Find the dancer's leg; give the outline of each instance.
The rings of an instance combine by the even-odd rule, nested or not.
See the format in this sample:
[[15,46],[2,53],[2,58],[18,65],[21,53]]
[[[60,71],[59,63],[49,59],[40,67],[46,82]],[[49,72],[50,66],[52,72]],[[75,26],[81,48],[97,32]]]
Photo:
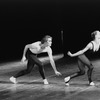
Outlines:
[[91,85],[91,82],[94,84],[92,81],[92,77],[91,79],[92,75],[93,69],[94,68],[92,64],[88,58],[84,55],[81,57],[80,56],[80,60],[88,67],[88,69],[87,73],[89,82]]

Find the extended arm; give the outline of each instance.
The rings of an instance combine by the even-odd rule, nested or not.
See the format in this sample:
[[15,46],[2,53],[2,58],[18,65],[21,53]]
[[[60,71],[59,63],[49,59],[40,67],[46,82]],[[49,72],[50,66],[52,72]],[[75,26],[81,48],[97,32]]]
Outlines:
[[51,48],[48,53],[50,60],[51,65],[56,75],[61,75],[61,73],[57,71],[55,63],[53,59],[52,52]]
[[26,45],[24,49],[22,58],[22,62],[24,62],[26,59],[25,55],[28,48],[32,48],[32,46],[33,45],[30,44]]
[[68,55],[72,57],[74,57],[80,55],[84,53],[88,50],[92,48],[92,44],[90,42],[85,48],[73,54],[69,51],[68,50]]

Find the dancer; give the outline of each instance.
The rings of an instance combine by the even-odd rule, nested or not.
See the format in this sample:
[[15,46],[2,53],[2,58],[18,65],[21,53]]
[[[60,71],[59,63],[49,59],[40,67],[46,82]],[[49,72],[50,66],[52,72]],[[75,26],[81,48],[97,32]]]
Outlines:
[[90,42],[89,42],[85,48],[73,54],[69,51],[68,50],[68,54],[70,57],[74,57],[77,56],[78,60],[78,64],[79,72],[78,72],[74,74],[64,78],[65,84],[68,85],[70,84],[68,83],[70,80],[71,79],[85,74],[85,66],[89,67],[88,68],[87,74],[89,83],[89,85],[95,85],[91,78],[93,69],[94,68],[92,64],[88,58],[86,57],[85,52],[89,50],[92,50],[90,51],[95,52],[99,50],[100,46],[100,33],[98,30],[91,33],[91,37],[94,39]]
[[52,42],[52,37],[48,35],[46,35],[46,37],[45,35],[41,41],[38,41],[31,44],[26,45],[23,52],[23,56],[21,61],[24,62],[27,60],[27,69],[21,71],[15,75],[11,77],[10,76],[10,81],[16,84],[17,83],[16,78],[20,77],[21,76],[25,75],[31,72],[35,64],[38,65],[39,71],[44,83],[45,84],[49,84],[46,78],[45,77],[43,66],[43,64],[37,57],[38,54],[45,52],[47,52],[50,59],[50,62],[55,73],[55,74],[59,76],[60,74],[61,76],[61,73],[57,71],[55,63],[53,59],[52,52],[52,50],[50,46],[51,46]]

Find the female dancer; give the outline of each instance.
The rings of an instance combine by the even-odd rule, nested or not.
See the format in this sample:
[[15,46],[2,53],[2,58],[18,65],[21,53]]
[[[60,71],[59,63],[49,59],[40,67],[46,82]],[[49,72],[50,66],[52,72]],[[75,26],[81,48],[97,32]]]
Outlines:
[[64,80],[67,86],[68,85],[70,84],[68,83],[71,78],[72,80],[72,78],[80,76],[85,74],[85,66],[89,67],[88,68],[87,74],[89,83],[89,85],[95,85],[91,78],[93,69],[94,68],[92,64],[88,58],[86,57],[85,52],[89,50],[92,50],[94,52],[98,51],[100,47],[100,33],[98,30],[91,33],[91,37],[94,39],[90,42],[89,42],[85,48],[73,54],[69,51],[68,50],[68,54],[70,57],[74,57],[77,56],[78,60],[78,64],[79,72],[76,73],[65,78]]

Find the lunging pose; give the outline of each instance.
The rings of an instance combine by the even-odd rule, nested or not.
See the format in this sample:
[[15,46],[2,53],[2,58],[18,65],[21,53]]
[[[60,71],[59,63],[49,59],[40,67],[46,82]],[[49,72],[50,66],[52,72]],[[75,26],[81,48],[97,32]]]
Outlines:
[[94,82],[93,83],[91,76],[92,78],[92,72],[94,67],[93,66],[89,59],[86,57],[85,52],[89,50],[92,50],[90,51],[95,52],[99,50],[100,46],[100,32],[98,30],[91,33],[91,37],[94,39],[90,42],[89,42],[85,48],[73,54],[69,51],[68,50],[68,54],[70,57],[74,57],[77,56],[78,60],[78,64],[79,72],[76,73],[67,77],[66,76],[64,80],[66,85],[69,85],[69,83],[68,83],[70,80],[71,79],[85,74],[85,66],[89,67],[88,68],[87,74],[89,83],[89,85],[95,85]]
[[51,46],[52,42],[52,37],[48,35],[46,35],[46,37],[45,35],[41,41],[38,41],[31,44],[26,45],[23,52],[22,61],[23,62],[27,60],[27,69],[21,71],[15,75],[11,77],[10,76],[10,81],[14,83],[17,83],[16,78],[20,77],[21,76],[25,75],[31,72],[35,64],[38,66],[40,74],[43,80],[44,84],[49,84],[46,78],[45,77],[43,66],[43,64],[37,57],[38,54],[45,52],[47,52],[50,59],[50,62],[54,71],[56,75],[61,75],[61,73],[57,71],[55,63],[53,59],[52,52],[52,50],[50,46]]

